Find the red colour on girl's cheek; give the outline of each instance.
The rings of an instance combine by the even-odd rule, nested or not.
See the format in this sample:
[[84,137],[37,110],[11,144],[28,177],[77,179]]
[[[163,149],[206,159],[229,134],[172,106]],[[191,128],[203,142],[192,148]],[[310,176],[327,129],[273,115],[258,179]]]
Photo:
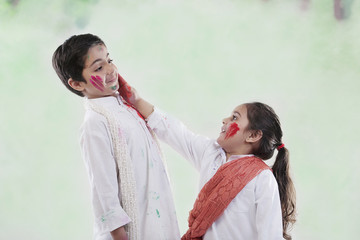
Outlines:
[[236,124],[238,123],[233,122],[235,123],[233,123],[230,125],[228,130],[227,131],[225,138],[226,139],[235,135],[240,129],[238,125]]

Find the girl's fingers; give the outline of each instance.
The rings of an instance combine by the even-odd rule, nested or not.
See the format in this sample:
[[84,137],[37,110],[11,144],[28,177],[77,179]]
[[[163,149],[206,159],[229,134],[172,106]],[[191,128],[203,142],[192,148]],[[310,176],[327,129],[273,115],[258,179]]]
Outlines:
[[128,85],[126,81],[124,80],[120,74],[118,74],[118,78],[119,86],[122,87],[124,85]]

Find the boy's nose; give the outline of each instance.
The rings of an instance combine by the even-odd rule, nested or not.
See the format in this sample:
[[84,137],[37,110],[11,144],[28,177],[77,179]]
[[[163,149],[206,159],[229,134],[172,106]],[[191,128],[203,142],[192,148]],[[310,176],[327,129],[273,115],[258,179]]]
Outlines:
[[110,75],[114,73],[115,71],[115,67],[109,66],[107,70],[107,74]]

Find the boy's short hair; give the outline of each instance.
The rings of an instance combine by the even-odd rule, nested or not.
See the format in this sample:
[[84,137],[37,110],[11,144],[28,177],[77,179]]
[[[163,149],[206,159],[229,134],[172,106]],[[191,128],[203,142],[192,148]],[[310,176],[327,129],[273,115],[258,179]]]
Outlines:
[[76,81],[82,82],[86,82],[82,75],[86,58],[86,55],[89,49],[93,46],[101,44],[105,46],[105,43],[98,37],[94,35],[90,34],[83,34],[81,35],[74,35],[68,39],[61,45],[57,48],[53,55],[52,60],[53,67],[59,77],[63,83],[69,90],[78,95],[83,97],[85,95],[83,93],[74,89],[68,84],[68,80],[71,78]]

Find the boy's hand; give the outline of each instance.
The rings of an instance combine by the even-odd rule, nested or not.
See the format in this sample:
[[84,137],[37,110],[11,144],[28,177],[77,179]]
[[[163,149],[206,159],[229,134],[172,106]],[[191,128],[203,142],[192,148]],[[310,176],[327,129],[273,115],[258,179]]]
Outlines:
[[122,98],[128,103],[132,105],[135,105],[135,103],[138,99],[139,98],[137,93],[135,89],[130,86],[121,76],[122,75],[118,74],[119,90],[119,92]]
[[118,228],[112,231],[111,234],[113,240],[128,240],[128,237],[124,227],[119,227],[121,228]]

